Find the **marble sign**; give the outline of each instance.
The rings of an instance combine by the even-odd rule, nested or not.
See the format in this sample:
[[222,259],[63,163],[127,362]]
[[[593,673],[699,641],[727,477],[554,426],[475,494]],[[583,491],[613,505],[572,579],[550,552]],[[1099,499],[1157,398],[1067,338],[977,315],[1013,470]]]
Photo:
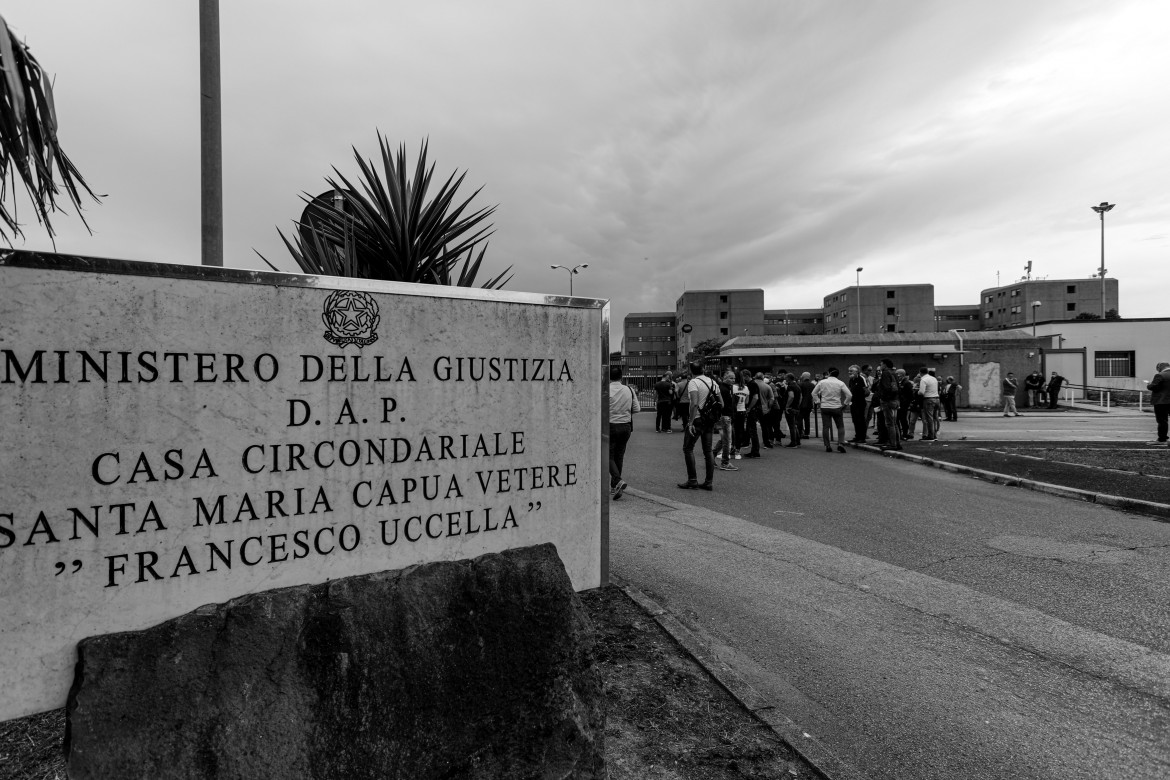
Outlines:
[[64,705],[78,641],[90,635],[143,628],[207,604],[253,592],[548,542],[555,544],[576,589],[600,585],[603,552],[602,375],[609,307],[604,301],[489,291],[10,253],[0,254],[0,686],[0,720]]

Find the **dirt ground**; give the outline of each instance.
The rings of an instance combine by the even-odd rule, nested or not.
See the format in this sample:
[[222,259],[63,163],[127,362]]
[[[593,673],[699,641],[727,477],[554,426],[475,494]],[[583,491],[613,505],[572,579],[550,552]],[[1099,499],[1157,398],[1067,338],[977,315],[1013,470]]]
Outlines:
[[986,442],[941,441],[932,443],[907,442],[907,452],[934,459],[973,467],[997,473],[1133,499],[1170,504],[1170,451],[1164,446],[1157,447],[1127,442]]
[[[734,699],[655,622],[614,585],[581,594],[597,634],[596,656],[606,681],[606,753],[610,780],[750,780],[809,779],[821,776]],[[64,709],[0,724],[0,780],[64,780],[66,776],[62,749]]]

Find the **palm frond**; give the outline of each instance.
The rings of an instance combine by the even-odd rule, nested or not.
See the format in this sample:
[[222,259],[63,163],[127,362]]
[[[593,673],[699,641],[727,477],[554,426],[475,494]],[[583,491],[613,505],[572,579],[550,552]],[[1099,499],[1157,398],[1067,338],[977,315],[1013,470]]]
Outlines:
[[55,235],[49,215],[60,210],[58,199],[63,194],[57,183],[59,177],[64,194],[89,230],[80,206],[83,193],[100,202],[61,147],[57,136],[58,122],[50,79],[24,44],[16,38],[0,15],[0,65],[4,74],[0,82],[0,236],[9,241],[11,235],[24,236],[14,205],[5,202],[10,196],[15,199],[18,180],[30,198],[38,223],[43,224],[51,239]]
[[[494,213],[496,206],[473,209],[472,203],[482,189],[477,190],[467,199],[458,201],[458,191],[468,174],[453,172],[431,197],[435,163],[428,163],[429,141],[422,140],[411,179],[404,144],[393,150],[387,138],[379,132],[379,163],[363,157],[356,147],[352,148],[359,175],[352,180],[336,168],[326,182],[339,197],[340,205],[302,195],[308,205],[292,241],[280,233],[282,240],[303,272],[398,281],[473,286],[483,262],[486,240],[494,232],[486,220]],[[511,278],[510,267],[482,286],[499,290]]]

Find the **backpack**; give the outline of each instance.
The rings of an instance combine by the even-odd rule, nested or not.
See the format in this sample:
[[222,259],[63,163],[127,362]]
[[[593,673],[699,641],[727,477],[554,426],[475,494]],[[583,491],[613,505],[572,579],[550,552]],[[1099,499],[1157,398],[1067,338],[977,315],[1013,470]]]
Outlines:
[[723,415],[723,404],[721,392],[714,381],[708,379],[710,383],[707,396],[700,408],[694,424],[697,429],[703,431],[712,430]]

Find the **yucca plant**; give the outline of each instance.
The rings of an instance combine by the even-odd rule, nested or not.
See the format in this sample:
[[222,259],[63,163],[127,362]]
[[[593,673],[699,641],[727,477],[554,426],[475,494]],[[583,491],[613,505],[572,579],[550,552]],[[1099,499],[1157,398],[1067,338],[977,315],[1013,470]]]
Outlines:
[[[405,145],[400,145],[395,156],[386,137],[379,132],[380,167],[353,149],[360,173],[358,186],[334,167],[335,178],[325,178],[334,193],[331,199],[314,198],[306,193],[301,196],[308,205],[292,240],[277,230],[296,263],[304,273],[469,287],[476,286],[492,225],[485,223],[496,207],[473,209],[470,204],[480,190],[461,202],[456,201],[457,191],[467,175],[454,172],[428,200],[435,165],[427,162],[428,142],[422,141],[412,180],[408,175]],[[511,277],[509,268],[479,286],[488,289],[501,289]]]
[[50,80],[26,46],[11,33],[4,19],[0,16],[0,65],[4,71],[0,83],[0,235],[8,242],[12,235],[23,236],[13,200],[16,196],[18,179],[28,194],[38,221],[43,224],[50,237],[54,234],[49,214],[59,210],[57,200],[61,193],[56,182],[58,175],[65,193],[84,223],[80,201],[81,191],[98,200],[80,173],[61,148],[56,133],[58,126]]

